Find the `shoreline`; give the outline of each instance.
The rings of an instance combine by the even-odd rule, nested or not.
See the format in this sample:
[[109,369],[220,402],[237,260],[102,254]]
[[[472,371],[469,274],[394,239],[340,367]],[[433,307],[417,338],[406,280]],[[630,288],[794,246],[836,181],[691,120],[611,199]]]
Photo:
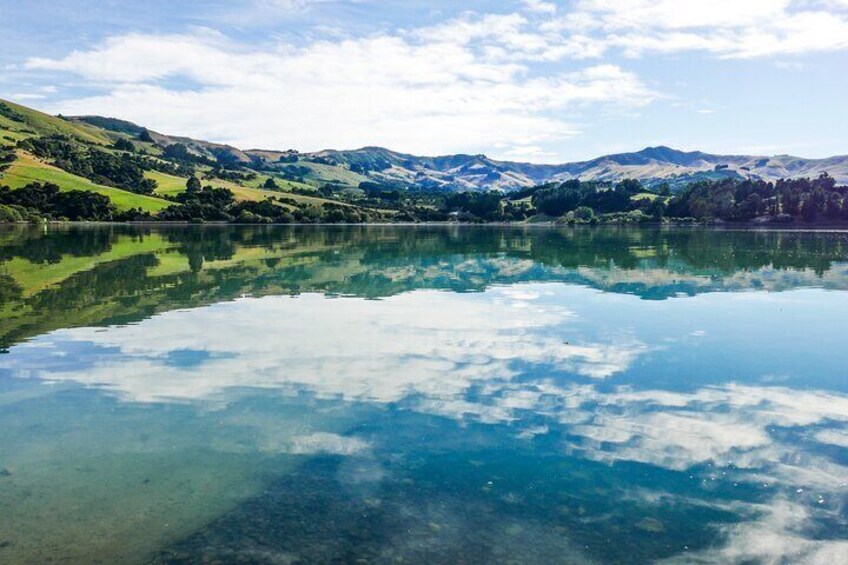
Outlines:
[[731,231],[735,230],[788,231],[848,231],[848,221],[840,222],[689,222],[593,223],[523,222],[375,222],[349,223],[345,222],[285,223],[249,223],[214,221],[198,223],[182,221],[54,221],[36,223],[22,222],[0,223],[0,229],[15,227],[81,226],[198,227],[251,226],[331,227],[336,226],[350,227],[355,226],[372,227],[376,226],[393,227],[499,227],[522,228],[592,228],[615,227],[638,228],[706,228]]

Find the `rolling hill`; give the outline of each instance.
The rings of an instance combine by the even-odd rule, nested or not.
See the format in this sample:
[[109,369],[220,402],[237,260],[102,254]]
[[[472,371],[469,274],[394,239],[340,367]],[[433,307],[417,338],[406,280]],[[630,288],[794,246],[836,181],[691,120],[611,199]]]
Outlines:
[[[294,150],[241,149],[223,144],[160,133],[125,120],[102,116],[55,117],[14,103],[0,100],[0,146],[16,152],[17,160],[0,177],[0,183],[16,187],[33,180],[57,182],[65,189],[92,190],[109,196],[121,210],[136,206],[153,213],[168,205],[168,199],[181,192],[189,173],[172,170],[181,162],[168,152],[178,146],[203,182],[231,189],[239,201],[259,201],[281,193],[306,206],[340,201],[337,196],[369,186],[401,191],[412,190],[428,193],[495,190],[510,192],[545,183],[573,179],[615,182],[628,178],[640,180],[649,187],[666,181],[674,190],[697,180],[715,180],[724,178],[772,180],[818,176],[826,172],[841,184],[848,184],[848,155],[822,159],[807,159],[786,155],[718,155],[698,151],[686,152],[663,146],[645,148],[637,152],[606,155],[586,161],[560,164],[538,164],[495,160],[484,155],[461,154],[430,157],[400,153],[381,147],[301,153]],[[158,182],[153,195],[134,194],[120,186],[106,186],[96,179],[80,177],[21,150],[17,145],[22,139],[60,136],[79,145],[117,154],[113,145],[120,140],[129,141],[146,160],[144,178]]]
[[[164,165],[174,165],[163,158],[164,148],[174,144],[187,144],[193,154],[210,157],[209,163],[196,165],[195,172],[203,174],[206,183],[230,189],[234,194],[236,201],[260,202],[271,196],[280,196],[280,192],[287,192],[285,197],[300,204],[318,206],[331,201],[317,194],[317,185],[293,181],[271,174],[256,172],[248,178],[234,180],[215,177],[212,166],[219,161],[233,162],[225,146],[153,133],[151,141],[139,140],[139,134],[146,129],[129,122],[111,118],[88,117],[84,119],[54,116],[8,101],[0,100],[0,151],[12,152],[15,159],[4,168],[0,167],[0,186],[17,189],[33,182],[54,183],[63,191],[79,190],[93,192],[107,196],[120,212],[136,208],[154,215],[173,203],[166,199],[185,191],[188,174],[175,175],[148,168],[144,170],[144,178],[155,181],[157,186],[152,194],[140,194],[102,179],[87,178],[69,170],[56,160],[37,156],[21,147],[19,142],[42,139],[61,139],[71,147],[86,150],[90,149],[109,154],[121,155],[115,148],[115,142],[122,140],[131,141],[142,155]],[[270,178],[274,179],[277,189],[265,190],[262,185]],[[252,159],[245,157],[235,159],[249,165]]]
[[[826,171],[841,184],[848,183],[848,155],[819,159],[808,159],[787,155],[721,155],[696,151],[686,152],[663,146],[651,147],[635,152],[606,155],[586,161],[560,164],[539,164],[496,160],[483,155],[460,154],[430,157],[407,154],[380,147],[368,147],[352,150],[327,150],[309,153],[256,149],[243,150],[226,145],[150,132],[152,138],[160,144],[183,143],[198,154],[222,162],[233,162],[274,172],[280,175],[309,184],[335,183],[350,186],[369,181],[402,187],[444,191],[515,190],[547,182],[573,179],[617,182],[625,178],[637,179],[649,185],[667,181],[673,187],[700,180],[730,177],[775,180],[786,178],[816,177]],[[144,128],[124,121],[91,116],[71,118],[73,122],[138,135]]]

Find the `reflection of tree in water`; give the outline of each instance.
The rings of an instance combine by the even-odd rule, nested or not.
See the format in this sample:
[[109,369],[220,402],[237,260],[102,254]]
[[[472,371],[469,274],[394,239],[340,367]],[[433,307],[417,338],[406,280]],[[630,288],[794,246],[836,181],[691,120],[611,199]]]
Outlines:
[[[0,301],[10,306],[0,318],[0,345],[60,327],[139,320],[160,311],[212,303],[249,293],[254,295],[324,292],[370,297],[388,296],[423,288],[478,292],[490,285],[542,281],[568,282],[653,299],[725,289],[727,278],[764,269],[807,271],[821,277],[837,262],[848,261],[848,235],[839,233],[727,231],[703,229],[632,229],[621,227],[564,229],[455,226],[175,226],[161,226],[153,230],[127,225],[41,230],[18,230],[1,234],[3,260],[18,257],[39,264],[58,261],[64,256],[96,256],[108,252],[119,242],[132,252],[132,243],[155,234],[173,246],[167,251],[187,258],[190,269],[155,275],[161,256],[149,251],[99,265],[77,273],[26,298],[9,267],[0,263]],[[740,276],[735,288],[758,283]],[[229,265],[204,266],[210,261],[230,261]]]
[[22,293],[22,289],[13,278],[5,274],[0,274],[0,306],[4,305],[14,300],[19,299]]
[[205,229],[201,227],[166,229],[163,233],[166,240],[177,245],[178,250],[187,257],[190,268],[193,272],[199,272],[202,268],[204,261],[225,260],[231,259],[236,251],[236,247],[239,243],[238,238],[226,229],[215,227]]
[[[76,226],[65,229],[52,229],[46,234],[43,229],[29,227],[15,230],[12,234],[6,233],[0,251],[0,262],[15,258],[22,258],[34,263],[59,263],[63,256],[95,256],[109,251],[118,235],[117,231],[111,226],[92,228]],[[136,235],[143,236],[142,232]]]

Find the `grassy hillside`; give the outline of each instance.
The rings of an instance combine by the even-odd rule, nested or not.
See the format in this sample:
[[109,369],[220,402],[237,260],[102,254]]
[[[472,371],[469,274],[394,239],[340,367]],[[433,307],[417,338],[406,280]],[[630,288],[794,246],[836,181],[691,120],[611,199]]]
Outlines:
[[[284,192],[272,191],[240,185],[233,182],[220,179],[203,180],[202,184],[208,184],[218,187],[226,188],[232,191],[237,201],[262,201],[269,197],[283,197],[307,205],[314,205],[319,206],[326,203],[342,204],[325,198]],[[171,196],[182,193],[186,187],[187,178],[179,177],[156,171],[146,171],[145,176],[157,182],[156,194]],[[280,186],[286,186],[283,182],[279,182]]]
[[[156,181],[157,187],[153,196],[139,194],[118,188],[103,185],[53,165],[52,160],[40,158],[20,149],[15,151],[17,158],[6,171],[0,173],[0,184],[16,190],[34,182],[47,182],[57,184],[61,191],[77,190],[94,192],[107,196],[120,211],[136,208],[155,214],[173,203],[155,196],[173,196],[185,190],[187,176],[179,176],[154,170],[144,170],[144,177]],[[10,102],[0,100],[0,146],[13,147],[19,142],[31,138],[51,138],[59,136],[83,149],[89,147],[121,158],[122,152],[114,149],[113,144],[117,139],[130,140],[143,154],[161,157],[164,148],[154,143],[141,141],[130,133],[99,127],[97,123],[59,118]],[[231,190],[237,201],[260,202],[272,196],[289,198],[302,206],[320,206],[334,200],[286,192],[292,190],[315,190],[311,185],[283,179],[278,176],[257,172],[255,178],[239,183],[215,178],[202,182]],[[268,178],[273,178],[283,192],[261,189]],[[200,176],[212,170],[208,165],[198,165],[196,174]],[[294,209],[291,205],[282,207],[286,209]]]
[[[455,155],[420,157],[377,147],[309,153],[293,151],[243,150],[230,146],[150,131],[139,125],[117,119],[93,116],[63,119],[12,103],[0,101],[0,170],[0,184],[19,189],[35,181],[55,183],[63,191],[80,190],[106,195],[120,211],[138,207],[162,221],[251,223],[327,223],[473,221],[530,222],[538,221],[632,223],[674,221],[784,221],[801,218],[805,221],[848,222],[848,199],[839,184],[848,183],[848,156],[814,160],[784,156],[768,157],[682,152],[663,146],[560,165],[537,165],[493,160],[483,155]],[[102,199],[86,194],[69,195],[34,187],[3,193],[1,221],[141,219],[138,214],[119,214]],[[184,193],[189,178],[194,188],[177,202],[166,199]],[[779,177],[802,177],[808,180],[769,181]],[[264,189],[273,179],[275,191]]]
[[96,184],[87,179],[73,175],[56,167],[42,162],[27,153],[18,151],[18,158],[4,174],[0,184],[6,185],[14,189],[19,188],[33,182],[49,182],[57,184],[62,191],[78,190],[91,191],[108,196],[119,210],[127,210],[131,208],[140,208],[151,213],[155,213],[167,207],[170,203],[158,198],[137,194],[119,189]]
[[[40,136],[63,135],[85,142],[104,145],[109,145],[112,141],[105,131],[90,125],[82,123],[76,123],[46,114],[42,112],[4,100],[0,100],[0,134],[20,139],[36,135]],[[9,114],[23,118],[22,122],[3,114]],[[4,113],[4,107],[9,109]]]
[[342,167],[307,161],[301,161],[295,164],[300,167],[308,168],[311,171],[305,177],[306,180],[310,180],[320,184],[331,182],[339,183],[354,187],[358,186],[360,182],[369,180],[368,177],[359,174]]

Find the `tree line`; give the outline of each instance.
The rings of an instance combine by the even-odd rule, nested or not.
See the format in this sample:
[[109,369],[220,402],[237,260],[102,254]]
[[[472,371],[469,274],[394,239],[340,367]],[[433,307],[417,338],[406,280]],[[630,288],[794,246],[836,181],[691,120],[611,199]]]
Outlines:
[[[559,183],[550,183],[522,190],[505,196],[498,192],[461,193],[445,196],[441,208],[443,213],[472,221],[514,221],[538,213],[557,221],[572,223],[640,223],[669,221],[676,222],[742,222],[757,221],[782,223],[793,222],[848,222],[848,187],[837,185],[834,178],[824,173],[817,178],[788,179],[771,182],[762,180],[729,178],[717,181],[700,181],[689,184],[673,195],[666,183],[654,188],[645,187],[637,180],[627,179],[615,184],[574,179]],[[528,199],[532,205],[532,211],[525,206]]]
[[386,221],[385,217],[377,212],[345,204],[330,202],[314,205],[283,196],[273,196],[261,201],[236,201],[234,193],[226,188],[218,188],[210,185],[202,186],[199,178],[189,177],[186,190],[175,196],[167,198],[174,203],[154,215],[137,208],[119,212],[108,197],[94,192],[77,190],[62,191],[57,184],[34,182],[15,190],[0,185],[0,222],[38,222],[46,220],[89,221],[139,221],[222,222],[260,224],[281,223],[360,223]]

